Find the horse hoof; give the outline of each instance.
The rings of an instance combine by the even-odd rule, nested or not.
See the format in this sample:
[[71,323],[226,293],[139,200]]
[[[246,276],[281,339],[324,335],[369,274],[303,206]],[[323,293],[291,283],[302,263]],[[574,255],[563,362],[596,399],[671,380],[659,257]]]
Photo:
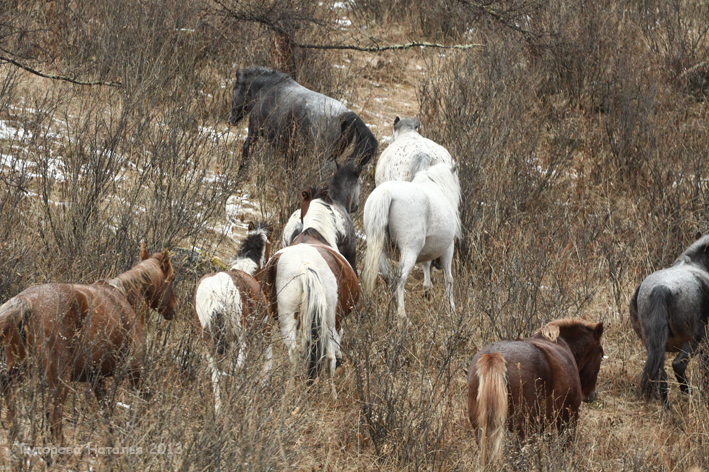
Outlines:
[[424,288],[424,290],[423,295],[426,300],[431,301],[433,298],[433,293],[431,288]]

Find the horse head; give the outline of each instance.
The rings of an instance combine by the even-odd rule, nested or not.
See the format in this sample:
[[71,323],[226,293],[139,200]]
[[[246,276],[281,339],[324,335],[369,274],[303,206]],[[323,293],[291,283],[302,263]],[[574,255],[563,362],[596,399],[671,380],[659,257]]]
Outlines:
[[686,249],[679,257],[675,263],[682,261],[687,262],[699,267],[708,272],[709,272],[709,235],[702,236],[698,232],[695,242]]
[[604,328],[602,322],[593,323],[580,319],[569,318],[551,322],[538,332],[541,336],[553,341],[560,338],[566,342],[574,356],[578,368],[584,402],[592,402],[596,397],[596,387],[597,379],[604,353],[601,341]]
[[407,118],[401,119],[397,116],[394,121],[393,128],[393,140],[396,140],[400,134],[413,131],[417,133],[419,132],[421,124],[420,120],[415,118]]
[[322,187],[309,187],[305,188],[302,192],[301,213],[301,223],[306,215],[310,206],[310,204],[313,200],[320,199],[330,204],[332,201],[330,195],[328,186],[324,186]]
[[270,258],[271,249],[272,245],[273,227],[270,223],[258,221],[259,222],[250,221],[248,226],[247,235],[247,239],[251,236],[256,236],[258,239],[260,247],[260,259],[258,263],[259,269],[263,268],[265,264]]
[[238,124],[244,117],[248,113],[246,105],[247,101],[247,96],[249,85],[242,70],[238,70],[236,81],[234,85],[231,112],[228,120],[229,124],[234,125]]
[[177,307],[177,301],[174,293],[173,286],[175,275],[173,268],[170,261],[169,250],[165,249],[162,253],[155,253],[150,257],[143,243],[140,250],[141,262],[151,259],[156,259],[160,272],[156,273],[151,272],[151,289],[148,294],[149,302],[150,307],[162,315],[166,320],[170,320],[174,318]]
[[329,192],[332,201],[336,202],[346,209],[349,214],[357,213],[359,205],[359,199],[361,191],[361,185],[362,181],[360,177],[362,168],[353,161],[348,160],[342,165],[337,165],[337,169],[328,184]]

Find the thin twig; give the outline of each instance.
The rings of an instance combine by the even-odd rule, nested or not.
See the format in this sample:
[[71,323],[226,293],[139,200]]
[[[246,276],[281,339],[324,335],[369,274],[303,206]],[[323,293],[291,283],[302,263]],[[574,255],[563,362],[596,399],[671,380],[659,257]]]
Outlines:
[[422,47],[446,49],[454,49],[467,50],[475,48],[480,48],[486,46],[483,44],[467,44],[445,45],[441,44],[415,41],[408,42],[410,43],[366,47],[350,45],[325,45],[301,44],[293,42],[294,46],[305,49],[321,49],[344,50],[351,50],[367,52],[379,52],[389,50],[403,50],[415,47]]
[[0,56],[0,60],[11,64],[35,75],[54,80],[60,80],[72,83],[77,85],[88,86],[101,85],[115,87],[123,87],[122,82],[106,82],[102,81],[86,82],[74,79],[74,78],[49,74],[44,73],[31,68],[30,67],[5,56]]

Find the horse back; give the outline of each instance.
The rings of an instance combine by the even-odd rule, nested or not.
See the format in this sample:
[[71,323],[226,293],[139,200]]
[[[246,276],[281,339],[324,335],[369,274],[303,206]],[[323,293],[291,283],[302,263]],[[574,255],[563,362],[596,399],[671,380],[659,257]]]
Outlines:
[[35,350],[41,364],[47,369],[52,363],[71,370],[73,380],[83,381],[90,372],[110,372],[118,358],[129,347],[135,347],[142,338],[142,324],[136,322],[135,312],[118,290],[106,284],[85,285],[71,284],[46,284],[29,288],[20,294],[30,308],[25,329],[27,346]]

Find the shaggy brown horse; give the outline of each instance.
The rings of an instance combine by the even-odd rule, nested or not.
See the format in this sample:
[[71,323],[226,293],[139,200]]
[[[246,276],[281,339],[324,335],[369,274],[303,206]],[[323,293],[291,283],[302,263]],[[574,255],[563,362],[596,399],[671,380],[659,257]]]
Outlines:
[[46,410],[53,442],[60,445],[63,441],[62,428],[62,408],[68,392],[70,382],[91,382],[94,393],[100,404],[106,407],[106,391],[103,379],[108,376],[126,375],[134,388],[140,389],[142,367],[138,351],[144,339],[145,315],[148,307],[156,310],[167,320],[173,319],[177,306],[172,285],[174,274],[167,250],[149,256],[143,244],[140,252],[142,261],[130,270],[109,281],[100,281],[90,285],[64,284],[53,283],[30,287],[0,306],[0,338],[4,346],[6,369],[2,376],[2,386],[8,408],[7,418],[11,425],[11,436],[17,436],[18,428],[15,418],[15,394],[12,384],[29,366],[27,362],[28,356],[35,360],[48,382]]
[[334,374],[338,361],[341,357],[340,343],[342,332],[341,319],[350,313],[358,301],[360,293],[360,286],[356,275],[349,263],[336,249],[336,230],[330,205],[326,203],[327,191],[306,189],[303,193],[304,204],[309,205],[303,217],[303,230],[295,239],[291,245],[278,252],[269,262],[264,270],[262,282],[270,304],[273,315],[277,317],[283,337],[288,349],[291,362],[296,365],[301,354],[309,353],[308,373],[311,379],[315,377],[322,364],[329,365],[333,396],[337,397],[334,381]]
[[[201,278],[197,284],[194,296],[195,323],[207,348],[207,356],[212,379],[215,409],[218,414],[221,408],[220,388],[219,384],[222,373],[217,365],[235,344],[238,351],[236,362],[231,368],[239,368],[245,360],[247,343],[246,334],[247,323],[261,321],[256,318],[261,315],[264,322],[267,338],[269,334],[270,308],[256,278],[270,256],[272,229],[271,225],[262,222],[256,223],[250,222],[247,235],[229,272],[210,273]],[[269,340],[266,369],[270,369],[272,354]]]
[[481,460],[483,464],[501,457],[505,424],[523,440],[529,426],[535,429],[555,426],[560,431],[567,427],[574,429],[581,401],[593,401],[600,364],[603,357],[603,349],[600,342],[603,331],[603,323],[594,324],[578,319],[568,318],[551,322],[529,339],[513,341],[502,341],[485,346],[473,359],[468,370],[468,401],[469,415],[481,452]]

